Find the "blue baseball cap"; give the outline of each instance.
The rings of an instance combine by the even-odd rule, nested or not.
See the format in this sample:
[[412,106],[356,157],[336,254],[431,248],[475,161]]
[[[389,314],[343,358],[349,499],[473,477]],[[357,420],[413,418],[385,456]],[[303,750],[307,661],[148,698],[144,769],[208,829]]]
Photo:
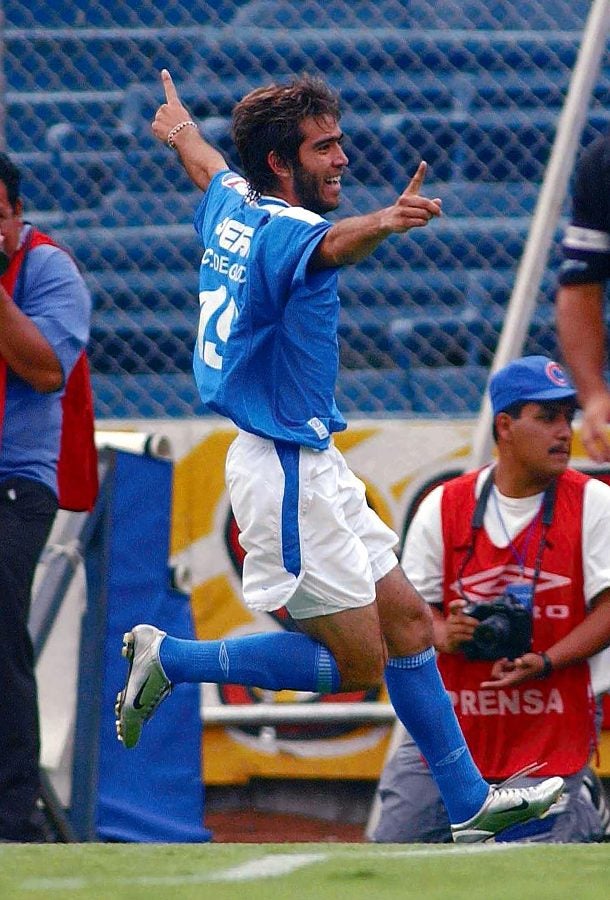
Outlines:
[[545,356],[533,355],[520,358],[511,362],[493,375],[489,384],[489,392],[494,416],[518,402],[539,402],[563,400],[572,400],[576,403],[577,392],[564,370],[558,363]]

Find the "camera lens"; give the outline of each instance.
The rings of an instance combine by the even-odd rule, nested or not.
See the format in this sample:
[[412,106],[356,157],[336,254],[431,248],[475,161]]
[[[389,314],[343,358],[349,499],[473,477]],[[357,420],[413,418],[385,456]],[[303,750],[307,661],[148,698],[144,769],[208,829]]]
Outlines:
[[479,624],[475,630],[473,637],[479,648],[487,654],[494,653],[498,647],[506,645],[510,637],[510,622],[504,616],[498,615],[492,615],[484,621]]

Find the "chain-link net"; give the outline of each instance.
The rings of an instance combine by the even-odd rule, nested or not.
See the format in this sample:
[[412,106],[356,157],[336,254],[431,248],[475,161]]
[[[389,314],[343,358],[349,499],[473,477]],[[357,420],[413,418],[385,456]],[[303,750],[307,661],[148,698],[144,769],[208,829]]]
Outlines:
[[[198,198],[173,153],[153,140],[149,124],[162,95],[158,71],[167,66],[204,134],[239,168],[230,139],[230,112],[235,101],[253,87],[305,71],[320,73],[341,93],[349,170],[344,179],[341,215],[364,212],[394,201],[423,157],[429,162],[426,195],[443,198],[444,217],[425,228],[386,241],[365,263],[342,271],[341,362],[337,402],[345,412],[452,415],[477,411],[590,6],[589,0],[220,0],[111,0],[4,1],[5,145],[23,171],[28,217],[49,231],[79,259],[95,300],[91,352],[98,417],[189,415],[200,411],[191,374],[191,357],[198,315],[197,270],[201,252],[191,222]],[[558,232],[524,350],[556,354],[552,307],[559,246]],[[610,107],[610,65],[602,68],[590,106],[583,143],[605,129]]]

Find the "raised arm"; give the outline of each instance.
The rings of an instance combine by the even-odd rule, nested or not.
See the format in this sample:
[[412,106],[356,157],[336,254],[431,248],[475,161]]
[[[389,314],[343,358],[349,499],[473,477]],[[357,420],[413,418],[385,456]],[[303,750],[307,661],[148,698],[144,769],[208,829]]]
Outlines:
[[604,315],[604,283],[564,285],[559,288],[556,299],[556,322],[560,346],[579,393],[579,399],[583,409],[582,440],[589,455],[597,462],[610,461],[610,392],[604,378],[607,357]]
[[441,215],[441,199],[431,200],[419,194],[427,169],[427,164],[422,161],[413,177],[404,191],[392,205],[369,214],[347,218],[332,226],[321,241],[312,263],[319,268],[333,267],[357,263],[366,257],[389,235],[403,233],[414,227],[424,227],[433,218]]
[[168,143],[168,138],[171,134],[171,143],[178,155],[189,177],[197,187],[205,191],[214,175],[228,167],[223,155],[208,143],[202,136],[192,119],[189,112],[180,100],[171,76],[167,69],[162,69],[161,76],[166,102],[160,105],[152,123],[152,130],[155,136],[164,143]]

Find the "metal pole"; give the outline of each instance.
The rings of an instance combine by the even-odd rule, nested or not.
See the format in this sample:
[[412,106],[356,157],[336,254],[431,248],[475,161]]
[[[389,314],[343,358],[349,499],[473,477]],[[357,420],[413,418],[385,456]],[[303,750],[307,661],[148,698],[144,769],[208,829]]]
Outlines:
[[[551,242],[560,214],[588,111],[590,98],[595,85],[610,26],[610,0],[594,0],[584,30],[581,46],[571,79],[567,97],[558,121],[556,137],[534,213],[532,224],[518,270],[505,321],[491,369],[490,375],[519,355],[522,350],[547,261]],[[490,460],[492,448],[492,413],[487,392],[485,392],[473,438],[471,467],[477,468]]]

